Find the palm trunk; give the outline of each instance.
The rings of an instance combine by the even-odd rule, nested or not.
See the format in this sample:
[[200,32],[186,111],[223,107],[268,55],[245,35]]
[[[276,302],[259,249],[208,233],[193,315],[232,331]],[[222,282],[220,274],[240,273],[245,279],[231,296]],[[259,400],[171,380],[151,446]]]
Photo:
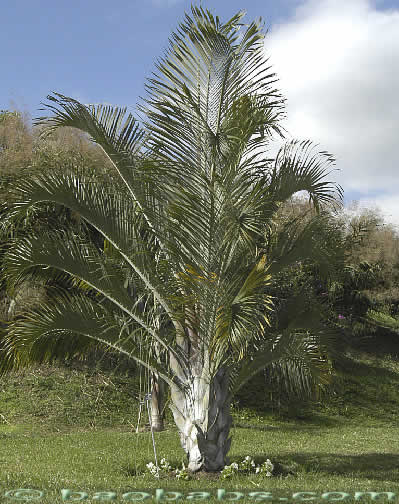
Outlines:
[[[182,392],[175,386],[171,386],[171,409],[180,434],[181,444],[188,457],[188,469],[193,472],[204,470],[210,472],[221,471],[228,462],[227,456],[231,443],[229,436],[232,420],[230,412],[230,400],[228,386],[228,374],[224,369],[220,369],[211,381],[209,375],[204,366],[201,376],[195,376],[190,380],[186,382],[187,390]],[[171,367],[175,367],[173,362]]]
[[153,431],[164,431],[164,412],[166,385],[164,381],[159,377],[158,373],[152,373],[152,380],[151,403],[151,422]]

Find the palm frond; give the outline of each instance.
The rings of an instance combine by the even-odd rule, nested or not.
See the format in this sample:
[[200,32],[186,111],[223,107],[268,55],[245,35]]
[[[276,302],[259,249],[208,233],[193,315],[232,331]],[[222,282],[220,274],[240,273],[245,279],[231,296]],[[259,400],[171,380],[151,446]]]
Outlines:
[[[220,356],[225,354],[230,347],[238,358],[243,358],[249,341],[257,336],[257,333],[264,334],[265,326],[270,324],[266,313],[271,310],[272,302],[270,296],[265,294],[265,288],[268,284],[270,280],[266,263],[266,257],[262,257],[248,275],[233,297],[227,288],[224,292],[228,295],[227,299],[221,299],[222,303],[217,312],[215,336],[213,340],[210,344],[210,350],[211,358],[217,361],[220,360]],[[219,358],[215,358],[217,354]]]
[[303,368],[302,375],[298,375],[300,380],[309,372],[311,377],[322,385],[325,380],[325,367],[328,362],[324,354],[320,352],[317,342],[313,339],[315,336],[330,339],[338,336],[338,330],[333,328],[327,328],[325,327],[316,334],[312,333],[295,332],[291,330],[285,330],[280,334],[270,338],[271,339],[261,346],[251,361],[249,358],[241,368],[232,382],[231,386],[235,393],[253,377],[258,372],[274,363],[285,363],[284,365],[296,366],[297,370]]
[[278,229],[272,227],[266,234],[266,249],[271,259],[270,274],[277,274],[287,267],[293,265],[297,262],[310,260],[318,265],[322,277],[327,277],[335,271],[339,271],[343,269],[345,261],[345,241],[342,235],[342,231],[332,219],[329,213],[322,211],[311,218],[308,223],[304,225],[302,230],[299,230],[304,217],[300,216],[291,219]]
[[[283,100],[272,87],[273,77],[263,58],[263,36],[257,23],[250,24],[239,43],[236,34],[240,26],[241,12],[222,25],[207,11],[192,7],[192,13],[172,36],[171,47],[157,66],[157,73],[148,85],[149,97],[142,109],[148,118],[146,125],[149,135],[149,145],[158,164],[167,168],[161,182],[167,195],[171,234],[177,238],[172,246],[174,253],[184,254],[184,263],[194,264],[197,268],[220,274],[211,265],[220,258],[221,240],[226,235],[225,228],[228,213],[241,213],[240,242],[253,243],[254,226],[258,228],[256,218],[262,215],[258,208],[244,207],[246,199],[250,198],[255,158],[249,163],[248,139],[256,136],[266,138],[264,132],[276,126]],[[252,207],[261,199],[255,194]]]
[[264,370],[272,374],[277,379],[281,393],[301,398],[320,398],[321,393],[325,391],[327,386],[331,384],[332,378],[332,364],[327,354],[322,352],[319,348],[317,344],[312,344],[312,340],[305,335],[301,344],[301,348],[297,347],[295,350],[296,355],[281,361],[274,362]]
[[121,109],[117,107],[98,105],[85,105],[72,98],[56,93],[47,97],[53,104],[43,104],[47,107],[41,110],[51,110],[55,115],[51,117],[42,116],[36,119],[33,124],[44,126],[41,137],[46,137],[58,128],[66,126],[77,128],[88,134],[91,139],[101,147],[109,159],[117,176],[121,182],[120,189],[125,188],[141,211],[149,226],[153,229],[157,221],[150,212],[154,197],[150,191],[157,193],[158,185],[148,183],[150,165],[142,164],[146,157],[143,152],[145,140],[145,134],[140,128],[133,116],[130,113],[124,122],[127,108]]
[[84,105],[74,99],[58,93],[48,94],[47,99],[56,104],[42,104],[46,107],[39,110],[49,110],[55,113],[53,117],[44,116],[35,119],[34,124],[38,126],[44,126],[41,133],[41,138],[46,138],[60,127],[71,127],[76,128],[87,133],[94,142],[101,146],[111,159],[124,154],[128,155],[131,162],[134,154],[138,153],[143,139],[144,133],[140,128],[137,122],[130,113],[124,121],[127,109],[123,108],[100,105]]
[[[277,363],[287,369],[288,366],[297,370],[293,377],[303,381],[306,376],[321,386],[330,375],[330,368],[326,355],[336,356],[338,351],[336,344],[341,337],[341,329],[323,321],[323,307],[313,302],[302,293],[288,299],[278,312],[277,326],[264,342],[256,346],[256,353],[247,357],[232,383],[236,391],[241,387],[252,377],[261,370],[272,364]],[[298,371],[303,366],[303,371]],[[302,391],[307,389],[303,386]]]
[[108,305],[123,312],[164,347],[169,350],[169,343],[155,330],[151,311],[142,313],[136,308],[140,300],[133,300],[124,287],[125,276],[121,270],[118,262],[107,260],[100,256],[92,244],[82,239],[77,239],[72,233],[64,232],[53,232],[46,235],[33,236],[16,240],[12,249],[7,252],[4,261],[6,276],[9,288],[14,288],[22,280],[43,276],[46,280],[49,276],[48,267],[65,273],[73,277],[78,283],[82,281],[97,293],[101,295]]
[[58,298],[57,302],[53,299],[51,303],[46,303],[39,309],[25,312],[19,320],[14,320],[9,326],[3,344],[0,372],[4,373],[10,369],[17,369],[33,361],[43,362],[66,356],[73,357],[81,348],[82,342],[78,339],[83,336],[110,348],[114,349],[152,371],[156,371],[169,385],[175,384],[179,387],[179,382],[172,376],[153,359],[147,355],[144,360],[140,354],[139,345],[140,338],[138,334],[131,333],[126,336],[116,317],[109,314],[103,307],[83,296],[73,296],[66,295]]
[[270,177],[270,187],[275,200],[283,202],[290,198],[295,193],[303,190],[308,192],[310,201],[312,201],[317,211],[319,211],[321,203],[332,203],[338,206],[343,197],[343,192],[342,187],[332,182],[323,180],[330,172],[326,171],[335,164],[335,159],[327,151],[321,151],[317,153],[312,152],[316,147],[308,140],[304,141],[292,140],[281,147],[277,155],[272,173]]
[[144,241],[140,235],[142,227],[142,214],[135,209],[134,203],[126,193],[117,191],[117,186],[111,187],[108,191],[100,185],[87,181],[78,166],[56,170],[51,173],[16,182],[13,186],[14,193],[19,195],[19,201],[15,203],[9,214],[11,219],[16,218],[38,202],[51,201],[65,206],[77,213],[90,224],[110,243],[116,248],[126,263],[134,270],[150,291],[156,293],[159,300],[168,312],[172,311],[166,300],[165,293],[165,285],[156,277],[152,251],[148,246],[149,240]]

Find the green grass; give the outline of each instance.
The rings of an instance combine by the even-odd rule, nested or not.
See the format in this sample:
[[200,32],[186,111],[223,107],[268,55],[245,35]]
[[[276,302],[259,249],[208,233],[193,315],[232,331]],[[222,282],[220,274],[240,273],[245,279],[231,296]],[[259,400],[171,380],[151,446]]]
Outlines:
[[[139,404],[132,398],[138,386],[138,378],[128,374],[117,374],[104,370],[93,371],[81,364],[73,366],[44,366],[3,377],[0,384],[0,502],[19,502],[4,495],[7,490],[22,488],[42,489],[46,494],[40,502],[47,504],[61,502],[60,493],[61,488],[87,492],[91,498],[95,492],[113,491],[123,503],[122,494],[129,491],[159,488],[181,490],[184,494],[197,490],[215,492],[219,488],[253,491],[265,490],[284,498],[301,491],[316,492],[318,499],[311,502],[329,502],[319,498],[323,492],[344,491],[352,495],[357,491],[392,491],[399,495],[399,362],[390,358],[378,359],[364,355],[346,360],[336,374],[331,395],[319,404],[308,405],[305,415],[284,409],[262,412],[248,405],[254,402],[240,395],[239,407],[233,407],[234,426],[232,430],[233,440],[230,456],[231,462],[239,462],[247,455],[253,456],[258,464],[269,457],[276,466],[274,477],[240,474],[229,480],[221,480],[219,474],[203,474],[195,476],[189,481],[180,481],[168,476],[158,481],[146,471],[146,464],[154,459],[150,432],[135,433]],[[168,412],[166,430],[155,435],[158,458],[165,457],[173,467],[183,464],[184,456],[172,418]],[[258,389],[258,403],[263,400]]]

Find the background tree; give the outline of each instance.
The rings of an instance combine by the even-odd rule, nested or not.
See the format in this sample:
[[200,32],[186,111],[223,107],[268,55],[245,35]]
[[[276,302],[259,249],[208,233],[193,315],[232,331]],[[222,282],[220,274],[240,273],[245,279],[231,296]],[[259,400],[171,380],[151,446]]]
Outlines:
[[336,312],[344,315],[343,322],[350,337],[349,342],[351,347],[377,352],[386,352],[395,354],[399,352],[396,335],[384,324],[377,324],[378,318],[373,320],[369,316],[369,312],[378,313],[384,318],[395,317],[398,313],[399,299],[397,286],[399,278],[399,235],[392,225],[385,223],[384,219],[376,209],[363,209],[359,211],[356,204],[350,210],[352,214],[355,209],[356,214],[346,218],[346,226],[350,235],[358,238],[350,249],[346,263],[341,276],[336,283],[329,288],[329,297]]

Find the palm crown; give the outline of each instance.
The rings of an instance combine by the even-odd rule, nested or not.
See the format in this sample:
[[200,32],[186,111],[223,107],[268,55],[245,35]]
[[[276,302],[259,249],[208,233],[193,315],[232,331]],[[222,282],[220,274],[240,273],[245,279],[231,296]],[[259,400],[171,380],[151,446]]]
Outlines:
[[[274,162],[264,156],[273,131],[282,135],[283,100],[273,86],[276,78],[265,63],[261,25],[253,21],[241,34],[243,12],[223,24],[208,11],[195,7],[170,40],[170,47],[148,84],[148,98],[141,109],[146,118],[142,128],[125,109],[86,105],[55,92],[46,108],[55,114],[38,120],[48,131],[68,125],[86,132],[107,154],[114,170],[113,182],[104,186],[86,177],[81,166],[72,161],[48,173],[18,182],[14,189],[19,198],[8,215],[14,219],[39,202],[55,202],[67,206],[98,230],[107,246],[103,254],[90,243],[71,232],[49,231],[46,236],[34,235],[18,240],[7,254],[5,275],[10,287],[30,276],[47,278],[55,272],[87,284],[97,296],[72,295],[61,291],[46,305],[10,325],[7,348],[27,346],[32,356],[51,356],[66,349],[61,342],[82,335],[116,348],[162,376],[171,388],[172,409],[191,470],[218,470],[224,466],[230,445],[229,396],[254,373],[274,360],[291,357],[299,342],[289,330],[293,326],[288,321],[279,334],[268,334],[268,313],[273,307],[267,288],[271,273],[300,257],[315,255],[332,260],[321,244],[307,241],[308,249],[296,247],[287,255],[273,253],[267,242],[277,207],[297,191],[306,190],[318,211],[321,204],[334,201],[343,191],[332,183],[323,180],[334,160],[327,152],[315,153],[310,142],[290,141],[281,148]],[[149,355],[144,359],[138,342],[148,337],[167,353],[169,366],[165,367]],[[302,238],[307,240],[323,217],[322,213],[311,222]],[[300,327],[312,326],[316,332],[326,329],[309,317]],[[248,343],[258,340],[256,357],[247,355]],[[126,289],[126,271],[135,294]]]

